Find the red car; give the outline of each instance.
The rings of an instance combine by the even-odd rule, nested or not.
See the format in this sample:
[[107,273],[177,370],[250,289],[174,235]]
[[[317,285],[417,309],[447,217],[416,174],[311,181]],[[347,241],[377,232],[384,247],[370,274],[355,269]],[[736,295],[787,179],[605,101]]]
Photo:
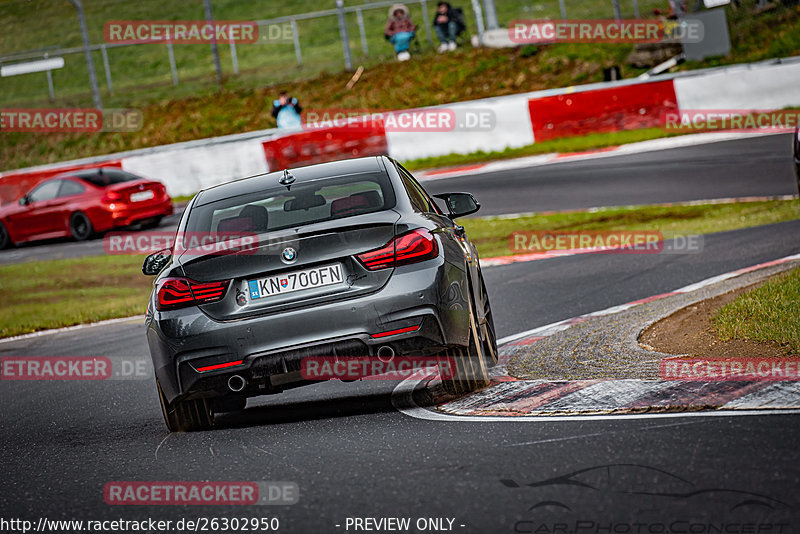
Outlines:
[[36,240],[66,237],[71,237],[79,241],[85,240],[98,233],[137,224],[147,227],[157,226],[162,218],[173,213],[172,201],[163,184],[114,168],[97,168],[66,173],[40,183],[17,202],[0,207],[0,249],[19,243]]

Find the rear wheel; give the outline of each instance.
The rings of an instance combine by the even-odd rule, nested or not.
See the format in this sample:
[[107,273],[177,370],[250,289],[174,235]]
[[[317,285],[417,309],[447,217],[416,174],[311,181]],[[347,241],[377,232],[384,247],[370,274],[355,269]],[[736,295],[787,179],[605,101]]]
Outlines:
[[491,307],[488,295],[482,275],[481,276],[481,284],[483,296],[483,313],[486,320],[481,325],[481,329],[483,340],[484,355],[487,367],[490,368],[497,364],[499,357],[496,334]]
[[0,222],[0,250],[10,247],[12,244],[10,237],[4,225]]
[[164,395],[159,382],[157,380],[157,387],[163,416],[168,430],[172,432],[183,432],[210,429],[213,425],[213,414],[209,402],[205,399],[199,399],[179,401],[168,403]]
[[482,342],[476,316],[474,310],[472,294],[468,300],[469,308],[469,325],[470,333],[468,347],[451,349],[447,351],[445,360],[439,363],[444,389],[451,394],[465,394],[487,386],[490,382],[488,370],[494,363],[486,352],[486,342]]
[[75,212],[70,218],[70,231],[73,238],[77,241],[83,241],[91,237],[94,232],[92,225],[87,215],[81,212]]

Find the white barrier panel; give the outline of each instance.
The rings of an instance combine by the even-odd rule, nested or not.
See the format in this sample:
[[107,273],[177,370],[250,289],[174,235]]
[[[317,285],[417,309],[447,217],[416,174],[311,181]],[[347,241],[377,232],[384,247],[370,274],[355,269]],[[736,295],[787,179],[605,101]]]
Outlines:
[[[455,131],[431,132],[409,132],[387,131],[386,135],[389,155],[401,161],[446,155],[453,153],[466,154],[478,151],[501,151],[509,147],[514,148],[529,145],[534,142],[528,107],[529,94],[525,94],[464,102],[427,109],[452,109],[456,118],[456,127]],[[491,128],[482,123],[488,115],[492,120]]]
[[171,196],[193,195],[201,189],[251,175],[267,172],[267,165],[260,140],[249,140],[185,149],[179,149],[124,158],[122,162],[122,169],[161,181]]
[[701,110],[705,109],[738,110],[742,109],[771,110],[800,105],[800,62],[775,65],[755,65],[733,68],[718,72],[711,72],[703,75],[675,78],[674,83],[679,109],[684,110]]

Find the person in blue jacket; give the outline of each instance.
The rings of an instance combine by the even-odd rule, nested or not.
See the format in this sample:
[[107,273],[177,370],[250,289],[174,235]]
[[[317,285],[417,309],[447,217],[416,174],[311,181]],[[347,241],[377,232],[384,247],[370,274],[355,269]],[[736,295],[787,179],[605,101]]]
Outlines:
[[289,96],[286,91],[281,91],[279,98],[273,101],[273,105],[271,115],[276,118],[278,128],[286,129],[302,127],[302,121],[301,116],[302,108],[297,98]]

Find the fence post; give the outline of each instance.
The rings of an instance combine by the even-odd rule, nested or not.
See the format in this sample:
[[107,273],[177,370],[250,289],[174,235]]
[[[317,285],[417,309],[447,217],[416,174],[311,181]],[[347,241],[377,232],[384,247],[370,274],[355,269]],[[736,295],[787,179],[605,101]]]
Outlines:
[[46,72],[46,73],[48,84],[50,102],[54,102],[55,97],[54,92],[54,86],[52,76],[52,72],[49,68]]
[[113,89],[112,80],[106,45],[101,45],[101,50],[106,79],[107,84],[109,93],[113,95]]
[[83,6],[81,0],[70,0],[76,9],[78,14],[80,28],[82,36],[83,46],[90,80],[90,84],[93,96],[94,107],[98,109],[102,109],[102,104],[97,82],[96,74],[90,46],[88,33]]
[[[214,62],[216,76],[218,87],[222,88],[222,77],[221,66],[218,47],[216,38],[215,37],[211,39],[211,49]],[[203,0],[205,13],[205,18],[207,22],[213,26],[213,21],[214,23],[212,8],[210,0]]]
[[634,18],[636,19],[640,19],[640,12],[638,4],[638,0],[632,0],[634,12]]
[[363,55],[368,57],[368,47],[365,30],[362,11],[361,9],[356,9],[357,21],[360,34]]
[[613,8],[614,12],[614,16],[616,20],[620,20],[622,19],[620,6],[620,0],[612,0]]
[[483,0],[484,6],[484,10],[486,22],[486,28],[490,30],[497,29],[499,26],[495,4],[494,5],[494,0]]
[[344,11],[343,0],[336,0],[338,22],[340,35],[342,42],[345,66],[347,70],[352,70],[352,62],[349,42],[349,38]]
[[480,0],[471,0],[471,2],[476,21],[476,25],[478,36],[479,44],[482,40],[482,37],[485,30],[482,11],[480,3]]
[[561,15],[562,20],[566,20],[567,18],[567,14],[566,9],[565,0],[559,0],[560,13]]
[[296,21],[293,17],[290,21],[290,24],[292,29],[293,41],[295,50],[296,58],[298,65],[302,65],[302,56],[301,49],[299,41],[299,35]]
[[235,43],[231,35],[229,42],[230,51],[231,55],[233,69],[234,75],[239,75],[239,69],[237,51]]
[[427,40],[428,40],[429,46],[433,47],[433,42],[431,34],[430,23],[428,19],[427,0],[421,0],[421,4],[423,13],[423,26],[425,27]]
[[166,40],[170,66],[172,77],[174,87],[178,85],[178,78],[176,64],[174,55],[173,46],[171,40]]

